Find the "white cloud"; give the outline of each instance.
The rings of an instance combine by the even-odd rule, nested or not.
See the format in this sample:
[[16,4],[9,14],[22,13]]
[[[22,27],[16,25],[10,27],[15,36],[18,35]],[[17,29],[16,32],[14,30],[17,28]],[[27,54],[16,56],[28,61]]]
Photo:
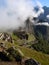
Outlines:
[[46,19],[49,19],[49,15],[45,16],[48,18]]
[[36,4],[38,5],[36,5],[38,8],[39,9],[37,13],[36,11],[36,17],[40,15],[42,13],[44,13],[44,9],[41,7],[43,7],[41,3],[37,0],[36,0]]
[[32,17],[40,15],[41,12],[43,12],[43,10],[40,4],[38,3],[39,8],[40,7],[38,12],[35,12],[34,9],[33,1],[31,0],[5,0],[7,5],[7,7],[6,8],[2,8],[2,10],[0,7],[0,27],[3,28],[1,27],[12,28],[21,26],[25,25],[24,24],[23,20],[24,21],[30,16],[34,16]]

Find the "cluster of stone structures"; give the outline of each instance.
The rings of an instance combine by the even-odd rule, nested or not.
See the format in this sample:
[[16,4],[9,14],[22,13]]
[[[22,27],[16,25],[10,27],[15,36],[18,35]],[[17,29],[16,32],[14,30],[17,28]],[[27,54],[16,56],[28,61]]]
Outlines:
[[12,43],[12,39],[11,35],[10,35],[6,33],[0,33],[0,40],[7,41]]
[[28,34],[23,30],[19,31],[14,31],[13,33],[19,37],[20,39],[24,39],[28,40]]

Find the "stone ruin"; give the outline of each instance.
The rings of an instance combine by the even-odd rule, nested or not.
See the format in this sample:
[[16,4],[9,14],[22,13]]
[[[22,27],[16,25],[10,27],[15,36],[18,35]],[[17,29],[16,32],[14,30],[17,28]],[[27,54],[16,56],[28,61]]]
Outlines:
[[10,35],[6,33],[0,33],[0,40],[7,41],[12,43],[12,39],[11,35]]

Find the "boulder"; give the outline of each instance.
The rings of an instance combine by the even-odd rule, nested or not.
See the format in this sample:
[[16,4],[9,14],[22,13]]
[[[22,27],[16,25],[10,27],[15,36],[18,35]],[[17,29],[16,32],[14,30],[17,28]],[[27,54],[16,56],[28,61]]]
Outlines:
[[40,65],[40,63],[35,60],[31,59],[27,59],[27,61],[26,59],[24,64],[27,65]]

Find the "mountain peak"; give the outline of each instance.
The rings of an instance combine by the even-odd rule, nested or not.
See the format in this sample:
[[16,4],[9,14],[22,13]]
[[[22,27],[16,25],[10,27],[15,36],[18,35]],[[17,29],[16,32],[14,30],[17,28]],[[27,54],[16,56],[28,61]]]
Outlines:
[[45,20],[49,21],[47,18],[47,15],[49,15],[49,7],[45,6],[43,6],[44,12],[45,13],[41,14],[40,15],[38,18],[43,20],[47,19]]

